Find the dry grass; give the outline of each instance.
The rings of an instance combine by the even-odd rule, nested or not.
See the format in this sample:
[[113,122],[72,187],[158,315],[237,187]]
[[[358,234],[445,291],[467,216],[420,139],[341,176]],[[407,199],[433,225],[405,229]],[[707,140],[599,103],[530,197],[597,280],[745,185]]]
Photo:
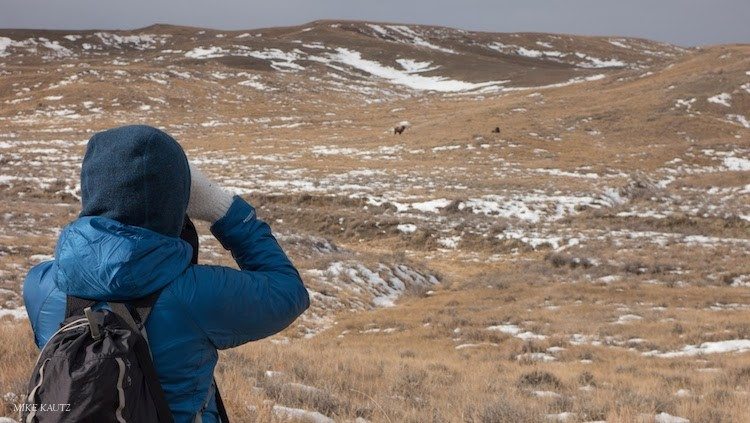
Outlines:
[[[664,412],[685,417],[693,421],[743,421],[749,417],[746,401],[750,360],[747,356],[721,356],[666,359],[648,357],[614,346],[567,346],[555,363],[518,362],[514,357],[525,352],[542,351],[556,343],[554,339],[528,343],[506,336],[476,336],[492,321],[510,319],[525,307],[514,304],[492,314],[494,319],[477,312],[483,302],[498,302],[491,292],[443,292],[426,300],[412,300],[403,305],[410,313],[406,319],[399,309],[341,317],[337,330],[307,341],[280,346],[262,341],[222,355],[222,386],[227,386],[232,410],[241,410],[249,403],[261,408],[265,401],[314,410],[326,410],[326,414],[338,420],[362,417],[375,421],[466,421],[486,422],[540,421],[544,413],[576,412],[581,420],[632,421],[640,415]],[[659,325],[640,323],[623,332],[653,334],[655,341],[666,347],[675,336],[671,324]],[[583,315],[564,313],[548,320],[580,328],[596,318],[604,321],[608,312],[601,310]],[[461,328],[466,340],[472,342],[497,342],[499,346],[456,350],[452,339],[456,327]],[[372,325],[387,327],[395,320],[404,325],[405,329],[389,334],[362,334],[363,329]],[[295,393],[283,384],[296,382],[322,389],[326,394]],[[561,395],[555,398],[534,398],[532,391],[550,391]],[[262,373],[266,370],[283,372],[283,376],[269,380]],[[540,293],[521,288],[528,300]],[[544,322],[547,318],[534,309],[534,320]],[[729,327],[731,319],[725,318],[714,328]],[[675,396],[680,389],[690,390],[689,397]],[[249,386],[260,387],[248,399]],[[701,372],[701,368],[718,369],[714,372]],[[248,418],[240,411],[236,411],[240,419]],[[543,324],[551,334],[558,331]],[[580,363],[581,359],[593,360],[590,364]],[[252,375],[244,374],[245,369],[252,369]],[[709,325],[704,321],[699,326],[705,329]],[[338,333],[349,330],[342,338]]]
[[[461,289],[441,290],[431,297],[406,299],[398,308],[339,316],[337,327],[311,339],[278,346],[266,340],[223,352],[216,373],[233,418],[239,421],[278,421],[271,409],[276,404],[320,412],[339,421],[352,420],[359,417],[378,422],[464,421],[473,422],[543,421],[545,413],[576,412],[580,421],[634,422],[643,414],[669,413],[697,421],[745,421],[750,415],[746,402],[750,383],[750,356],[746,355],[720,355],[666,359],[642,356],[640,352],[656,348],[664,350],[710,339],[713,332],[717,340],[747,336],[747,325],[736,319],[744,314],[689,311],[659,314],[660,319],[648,317],[628,325],[606,324],[617,316],[605,300],[613,292],[607,287],[566,285],[557,287],[511,283],[505,289]],[[3,356],[0,391],[21,393],[36,353],[25,324],[0,324]],[[570,345],[557,334],[585,333],[623,341],[648,333],[648,344],[617,345],[610,340],[598,345]],[[550,335],[546,340],[525,341],[484,329],[488,326],[506,322],[518,323],[535,332]],[[631,299],[621,295],[617,300],[634,308],[661,298],[668,307],[673,304],[664,287],[651,287],[639,290]],[[550,346],[564,346],[553,363],[543,363],[516,359],[521,354],[546,351]],[[712,289],[696,289],[683,297],[678,305],[697,300],[711,302]],[[588,307],[570,305],[548,311],[547,304],[562,304],[573,298],[586,298]],[[399,327],[393,333],[366,333],[372,327]],[[480,347],[457,350],[454,346],[463,343],[486,343]],[[536,397],[534,391],[555,392],[553,397]],[[689,391],[688,397],[675,395],[680,389]],[[269,378],[265,371],[281,372]],[[517,298],[508,299],[509,291]]]
[[1,415],[13,415],[14,406],[20,402],[19,398],[27,393],[27,384],[38,353],[30,331],[28,325],[15,323],[6,319],[0,319],[0,357],[0,396],[0,403],[2,407],[0,411]]

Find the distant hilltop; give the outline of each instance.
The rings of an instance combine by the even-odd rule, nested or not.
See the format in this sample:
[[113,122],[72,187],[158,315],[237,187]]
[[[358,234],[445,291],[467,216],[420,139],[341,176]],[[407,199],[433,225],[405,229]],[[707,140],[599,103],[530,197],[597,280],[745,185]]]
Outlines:
[[490,92],[523,87],[574,83],[598,78],[601,73],[622,70],[644,70],[673,60],[691,51],[673,45],[634,38],[576,36],[559,34],[474,32],[434,26],[345,21],[316,21],[300,26],[237,31],[224,31],[159,24],[128,31],[0,30],[0,58],[7,63],[99,61],[114,57],[129,58],[168,65],[192,61],[217,61],[229,66],[259,71],[275,71],[289,73],[308,71],[323,76],[333,72],[345,78],[369,75],[409,90],[445,92]]

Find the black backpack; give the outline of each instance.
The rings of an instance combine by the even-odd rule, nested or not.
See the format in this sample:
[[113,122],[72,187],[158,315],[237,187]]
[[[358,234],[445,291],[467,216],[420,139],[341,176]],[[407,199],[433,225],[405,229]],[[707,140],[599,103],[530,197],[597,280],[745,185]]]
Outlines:
[[65,320],[41,351],[30,380],[27,397],[22,409],[22,423],[66,422],[118,423],[133,422],[172,422],[173,419],[155,371],[143,325],[161,291],[157,291],[147,297],[126,303],[107,302],[110,310],[93,311],[92,307],[99,302],[68,296],[67,300]]
[[[159,290],[143,298],[126,302],[105,302],[110,308],[95,311],[91,308],[101,302],[67,295],[65,318],[60,328],[50,339],[41,351],[28,386],[28,394],[21,408],[22,423],[74,422],[107,423],[144,422],[172,423],[173,419],[153,364],[145,328],[145,323],[161,291]],[[194,420],[200,422],[211,398],[215,396],[220,422],[230,423],[215,380],[201,409]],[[197,263],[198,237],[194,225],[186,216],[181,237],[191,244],[193,251],[192,263]]]

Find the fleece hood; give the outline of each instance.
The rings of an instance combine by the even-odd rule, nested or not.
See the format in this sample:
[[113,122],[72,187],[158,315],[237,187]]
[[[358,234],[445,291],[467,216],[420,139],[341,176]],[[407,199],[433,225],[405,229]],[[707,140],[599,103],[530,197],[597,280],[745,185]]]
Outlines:
[[95,134],[88,143],[81,170],[81,188],[82,210],[80,216],[101,216],[116,220],[127,225],[138,226],[172,237],[177,237],[182,227],[190,193],[190,172],[186,155],[180,145],[170,136],[159,129],[143,125],[131,125],[112,129]]
[[101,217],[83,217],[76,220],[62,230],[55,252],[56,264],[55,283],[59,289],[69,295],[98,300],[122,301],[143,297],[165,286],[174,280],[190,266],[192,247],[181,239],[163,235],[145,228],[124,224],[112,219]]

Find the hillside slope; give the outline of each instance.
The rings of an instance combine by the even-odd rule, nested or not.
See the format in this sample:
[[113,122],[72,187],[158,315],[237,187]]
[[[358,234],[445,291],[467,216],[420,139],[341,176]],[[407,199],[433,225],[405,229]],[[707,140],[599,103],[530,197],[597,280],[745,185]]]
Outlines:
[[[529,33],[493,34],[430,26],[348,21],[318,21],[295,27],[229,31],[159,25],[131,31],[71,31],[0,30],[0,313],[0,388],[6,413],[24,389],[24,377],[34,358],[20,292],[27,268],[52,256],[58,232],[79,213],[79,171],[86,140],[96,131],[122,124],[146,123],[164,128],[181,142],[190,158],[212,178],[254,203],[301,271],[313,298],[311,310],[283,334],[223,353],[218,375],[234,416],[240,420],[278,421],[316,411],[337,421],[555,421],[652,421],[678,415],[695,422],[748,420],[750,327],[750,44],[687,49],[641,39]],[[231,260],[202,225],[201,262],[231,265]],[[402,120],[410,123],[402,136],[392,132]]]

